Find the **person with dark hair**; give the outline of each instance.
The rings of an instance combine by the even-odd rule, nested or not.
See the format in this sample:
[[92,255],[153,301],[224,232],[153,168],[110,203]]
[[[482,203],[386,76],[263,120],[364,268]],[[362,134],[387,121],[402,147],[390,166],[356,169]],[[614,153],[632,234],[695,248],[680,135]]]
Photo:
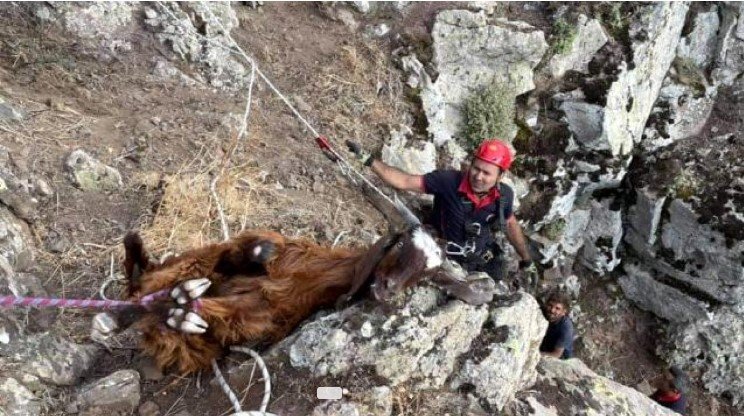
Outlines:
[[660,405],[681,414],[686,414],[687,401],[686,396],[688,385],[688,379],[686,374],[677,366],[672,366],[667,369],[657,378],[656,383],[657,390],[649,397]]
[[549,322],[548,328],[540,346],[540,350],[543,354],[554,357],[563,359],[567,359],[573,357],[573,337],[574,333],[572,321],[568,315],[570,308],[570,300],[564,293],[556,292],[549,296],[546,301],[544,313]]

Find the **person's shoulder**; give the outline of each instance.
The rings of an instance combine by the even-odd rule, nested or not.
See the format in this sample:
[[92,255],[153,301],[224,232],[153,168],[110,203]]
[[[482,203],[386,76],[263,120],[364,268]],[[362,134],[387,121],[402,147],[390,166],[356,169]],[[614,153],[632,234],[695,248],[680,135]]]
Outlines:
[[513,198],[514,194],[513,188],[509,185],[505,183],[501,182],[500,183],[500,188],[499,190],[502,195],[506,197]]
[[456,170],[450,169],[437,169],[424,175],[429,178],[435,178],[442,181],[451,181],[459,183],[462,176],[462,172]]

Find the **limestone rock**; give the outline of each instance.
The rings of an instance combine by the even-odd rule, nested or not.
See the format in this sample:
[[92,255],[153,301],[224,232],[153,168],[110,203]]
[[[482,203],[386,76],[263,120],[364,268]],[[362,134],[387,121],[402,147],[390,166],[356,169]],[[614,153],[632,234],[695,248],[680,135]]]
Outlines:
[[120,370],[104,378],[82,387],[79,392],[76,399],[77,407],[82,415],[116,414],[117,413],[130,414],[136,410],[140,400],[140,378],[138,373],[133,370]]
[[488,402],[490,406],[501,411],[514,397],[517,392],[532,385],[536,377],[535,368],[540,358],[539,347],[547,327],[547,322],[543,317],[535,299],[523,292],[516,302],[508,306],[492,309],[489,319],[499,336],[497,341],[485,347],[484,356],[466,360],[452,384],[453,389],[466,384],[475,386],[475,394]]
[[4,207],[0,206],[0,280],[9,278],[13,272],[23,270],[31,266],[33,262],[33,239],[27,224],[20,220]]
[[[665,76],[676,54],[675,52],[684,23],[688,5],[680,2],[674,3],[657,3],[641,7],[636,14],[637,20],[633,21],[629,30],[632,43],[633,60],[632,65],[622,64],[616,81],[612,83],[606,95],[606,104],[600,112],[598,108],[590,107],[591,123],[578,116],[569,118],[569,128],[575,134],[582,132],[583,143],[589,151],[607,150],[614,156],[629,154],[636,143],[640,142],[647,119],[655,102]],[[596,130],[598,125],[602,126],[598,135]],[[588,125],[592,130],[585,130]]]
[[712,5],[708,12],[698,13],[694,18],[692,31],[686,36],[681,39],[677,49],[677,55],[690,61],[700,68],[704,68],[711,64],[716,49],[717,39],[717,35],[720,25],[720,21],[718,13],[718,6]]
[[[179,58],[193,64],[205,78],[208,84],[214,87],[232,90],[237,90],[247,85],[248,79],[248,72],[241,62],[226,48],[233,47],[227,37],[232,29],[238,26],[239,20],[230,3],[213,3],[165,3],[165,9],[159,7],[154,17],[145,19],[145,23],[152,28],[157,39],[172,50]],[[188,77],[164,66],[165,73],[174,76],[187,84],[193,81]],[[190,16],[203,24],[198,30]],[[209,41],[205,43],[197,33],[202,33]]]
[[76,150],[70,154],[66,162],[66,166],[70,172],[75,183],[80,189],[87,191],[115,191],[123,186],[122,178],[119,172],[115,169],[100,162],[82,150]]
[[46,382],[56,385],[74,385],[82,373],[89,369],[94,362],[98,352],[98,348],[92,345],[81,345],[48,333],[38,333],[25,338],[12,339],[8,345],[0,345],[0,351],[13,365],[22,367],[23,372],[37,377]]
[[687,322],[707,318],[707,309],[705,304],[693,298],[679,290],[655,280],[649,273],[638,266],[627,264],[624,269],[628,274],[619,278],[619,282],[626,296],[643,309],[647,310],[671,322]]
[[0,410],[4,415],[11,416],[35,416],[41,414],[41,402],[30,390],[13,378],[0,377]]
[[744,407],[744,338],[744,305],[740,304],[735,307],[723,306],[709,318],[703,318],[691,323],[679,324],[670,329],[666,344],[661,350],[671,363],[679,365],[683,368],[700,372],[703,383],[707,389],[713,393],[730,397],[735,406]]
[[25,112],[19,107],[10,103],[4,98],[0,95],[0,121],[18,121],[22,120],[25,116]]
[[622,239],[623,234],[622,223],[622,214],[619,210],[614,211],[609,208],[611,200],[607,199],[601,203],[592,200],[590,219],[584,232],[584,243],[581,255],[582,262],[588,267],[601,274],[611,271],[619,264],[620,260],[617,254],[617,249]]
[[744,70],[744,40],[741,35],[744,18],[744,4],[735,3],[722,4],[720,12],[721,20],[718,32],[718,42],[714,59],[713,69],[711,73],[712,82],[716,85],[720,84],[729,86],[733,84]]
[[[354,368],[365,366],[372,369],[392,386],[411,380],[420,388],[441,387],[453,370],[458,356],[467,351],[488,316],[485,306],[476,307],[457,301],[450,301],[443,306],[436,306],[442,295],[437,288],[417,287],[400,313],[388,316],[373,312],[369,313],[363,312],[356,306],[311,322],[298,330],[297,335],[284,341],[279,349],[287,353],[293,367],[309,369],[316,376],[348,374]],[[368,322],[373,326],[376,337],[365,338],[360,331],[362,322]]]
[[398,129],[391,131],[391,137],[389,142],[382,147],[382,160],[388,164],[411,174],[424,174],[432,171],[436,169],[436,150],[434,146],[431,142],[419,141],[412,147],[407,147],[408,141],[407,137],[411,136],[412,132],[410,128],[404,125],[400,125]]
[[462,10],[449,10],[438,13],[432,32],[434,57],[432,61],[440,74],[435,82],[423,85],[421,95],[423,108],[428,120],[428,130],[436,145],[440,146],[452,138],[458,136],[462,128],[461,105],[470,95],[487,85],[495,83],[501,85],[515,97],[534,88],[533,69],[541,59],[547,48],[543,33],[521,22],[511,22],[500,19],[489,20],[483,12],[478,13]]
[[577,359],[561,360],[547,357],[542,358],[538,366],[538,382],[524,398],[512,405],[513,414],[521,416],[532,415],[572,415],[581,416],[598,415],[631,416],[645,415],[652,416],[673,416],[678,414],[660,406],[643,394],[633,389],[596,374],[581,361]]
[[548,71],[553,78],[557,79],[563,77],[567,70],[571,70],[586,73],[588,64],[594,55],[609,39],[598,20],[588,18],[584,15],[579,15],[578,21],[577,33],[573,42],[566,53],[554,55],[547,64]]
[[729,303],[739,303],[744,295],[744,269],[742,265],[744,242],[739,241],[732,247],[728,249],[724,236],[719,232],[712,230],[710,226],[697,223],[698,216],[686,202],[676,199],[671,202],[668,209],[669,221],[662,225],[661,243],[664,248],[672,251],[674,257],[669,261],[675,261],[685,265],[680,269],[686,277],[686,283],[708,294],[719,301]]
[[[657,234],[663,207],[666,197],[657,195],[648,189],[636,189],[636,203],[630,207],[627,219],[630,227],[629,233],[637,233],[646,244],[653,245],[657,238]],[[644,247],[637,247],[636,249],[644,249]]]

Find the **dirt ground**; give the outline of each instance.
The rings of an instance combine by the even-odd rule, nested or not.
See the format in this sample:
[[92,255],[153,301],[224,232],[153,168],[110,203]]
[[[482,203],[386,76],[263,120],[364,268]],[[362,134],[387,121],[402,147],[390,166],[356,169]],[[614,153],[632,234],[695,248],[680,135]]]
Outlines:
[[[1,8],[0,93],[26,109],[29,116],[18,124],[0,124],[0,143],[9,148],[17,171],[43,175],[56,193],[39,207],[39,218],[30,225],[37,245],[36,262],[32,270],[52,295],[93,299],[110,272],[111,257],[117,263],[121,257],[120,241],[127,230],[140,229],[155,256],[222,238],[214,202],[205,194],[210,175],[229,162],[217,187],[231,205],[230,227],[233,232],[246,228],[270,228],[292,236],[305,236],[327,244],[357,245],[369,242],[386,229],[383,218],[316,148],[311,136],[266,88],[256,88],[247,140],[236,144],[237,122],[243,112],[244,96],[199,87],[191,88],[150,77],[152,59],[159,46],[151,35],[131,39],[133,50],[109,62],[101,62],[55,26],[35,26],[24,9],[10,6]],[[372,148],[380,146],[390,128],[406,122],[417,109],[406,97],[401,75],[391,61],[391,50],[398,45],[395,36],[372,40],[323,15],[315,3],[271,3],[257,10],[235,5],[241,26],[232,33],[279,89],[307,104],[307,119],[343,152],[343,139],[354,139]],[[625,307],[622,326],[587,323],[586,333],[609,346],[586,361],[594,369],[614,367],[617,380],[633,386],[659,366],[648,334],[654,327],[653,319],[631,307]],[[157,403],[162,415],[223,415],[231,413],[229,402],[207,373],[186,377],[168,373],[142,380],[142,400]],[[356,373],[342,380],[311,380],[285,363],[269,362],[274,385],[270,410],[279,414],[308,414],[316,404],[315,386],[337,383],[359,389],[375,386],[375,380]],[[64,160],[74,149],[83,149],[122,173],[125,187],[114,193],[84,192],[74,187],[64,168]],[[110,348],[82,382],[94,380],[121,369],[147,367],[133,344]],[[454,5],[418,3],[407,12],[409,25],[403,21],[392,29],[408,37],[424,39],[437,9]],[[88,342],[91,312],[65,311],[47,328],[68,333],[78,342]],[[253,377],[235,376],[231,381],[244,400],[244,409],[256,409],[263,386]],[[396,391],[396,414],[416,414],[423,405],[421,397],[407,393],[404,385]],[[546,19],[513,3],[500,11],[537,25],[549,25]],[[604,312],[614,296],[594,287],[586,292],[587,306]],[[47,415],[62,415],[70,391],[64,389],[47,400]],[[735,413],[708,413],[714,405],[695,407],[694,415]],[[369,16],[369,22],[384,21],[385,16]]]

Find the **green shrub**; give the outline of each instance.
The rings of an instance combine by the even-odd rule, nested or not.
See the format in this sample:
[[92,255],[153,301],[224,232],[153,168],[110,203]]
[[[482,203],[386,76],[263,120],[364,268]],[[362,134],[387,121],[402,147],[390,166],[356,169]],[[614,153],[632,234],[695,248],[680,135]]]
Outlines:
[[559,18],[554,22],[552,30],[551,41],[551,47],[554,54],[562,54],[569,51],[578,33],[577,26],[573,25],[563,18]]
[[696,195],[700,187],[700,184],[693,173],[688,170],[682,170],[675,178],[670,188],[670,194],[675,198],[683,200],[689,200],[691,197]]
[[470,96],[464,103],[464,117],[465,121],[464,138],[470,151],[478,146],[483,139],[497,137],[506,140],[510,139],[514,129],[515,108],[514,95],[508,87],[493,83]]

